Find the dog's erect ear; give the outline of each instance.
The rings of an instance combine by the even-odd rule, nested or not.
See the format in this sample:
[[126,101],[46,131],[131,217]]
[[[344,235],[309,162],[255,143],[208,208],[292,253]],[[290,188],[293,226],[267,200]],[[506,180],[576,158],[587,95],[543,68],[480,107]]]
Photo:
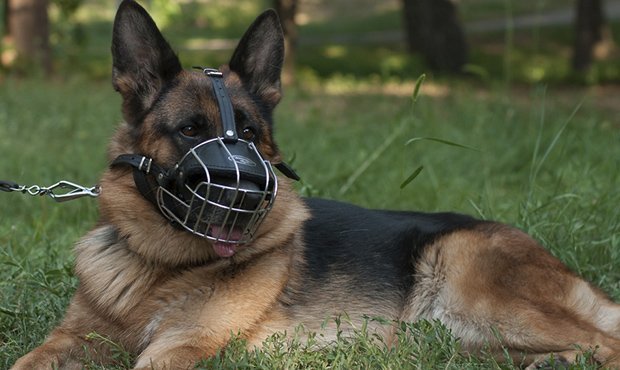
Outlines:
[[272,110],[279,101],[281,96],[281,87],[280,78],[284,57],[284,40],[279,18],[274,10],[267,10],[256,19],[243,36],[234,52],[229,65],[230,69],[238,74],[248,89]]
[[181,71],[181,65],[176,55],[161,34],[153,20],[144,9],[133,0],[124,0],[119,7],[114,21],[112,45],[113,67],[113,86],[123,96],[123,112],[125,120],[130,124],[134,124],[152,104],[161,88]]

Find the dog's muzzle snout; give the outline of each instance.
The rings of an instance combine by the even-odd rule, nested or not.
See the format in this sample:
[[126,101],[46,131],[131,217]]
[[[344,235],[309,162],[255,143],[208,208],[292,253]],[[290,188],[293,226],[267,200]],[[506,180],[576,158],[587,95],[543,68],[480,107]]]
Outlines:
[[185,181],[179,182],[178,193],[180,199],[189,200],[196,194],[214,204],[230,204],[234,208],[249,210],[255,209],[263,201],[262,190],[264,184],[256,184],[255,182],[243,179],[237,180],[232,178],[217,176],[212,176],[209,180],[204,177],[205,172],[201,170],[197,173],[189,175]]
[[221,137],[204,142],[191,149],[177,164],[170,175],[170,186],[157,188],[157,202],[163,214],[172,221],[191,232],[215,241],[239,244],[250,241],[262,221],[271,208],[277,192],[277,179],[269,162],[262,158],[253,143],[239,139],[235,142],[225,142]]
[[[262,201],[264,201],[262,191],[258,184],[247,180],[240,180],[237,185],[234,180],[225,178],[216,178],[212,182],[216,184],[221,184],[222,187],[219,192],[214,192],[210,195],[209,200],[226,204],[231,204],[235,208],[247,210],[252,210],[259,206]],[[244,190],[242,191],[237,191],[237,188]]]

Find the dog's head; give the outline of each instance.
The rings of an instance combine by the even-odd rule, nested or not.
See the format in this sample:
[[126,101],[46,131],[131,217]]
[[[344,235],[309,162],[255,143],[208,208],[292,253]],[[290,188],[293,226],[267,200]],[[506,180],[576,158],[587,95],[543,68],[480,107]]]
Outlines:
[[[132,134],[141,139],[146,135],[160,133],[160,140],[174,141],[163,146],[178,153],[166,153],[170,160],[180,153],[184,153],[197,143],[222,134],[217,100],[212,93],[211,83],[200,71],[184,71],[176,55],[145,10],[134,1],[124,1],[119,8],[114,22],[112,46],[113,64],[113,86],[123,96],[123,114],[125,121],[133,127]],[[257,141],[263,154],[270,160],[279,161],[279,154],[271,137],[272,111],[281,98],[280,75],[284,54],[283,37],[278,18],[274,11],[269,10],[260,15],[241,39],[228,65],[221,68],[225,76],[226,86],[233,102],[238,129],[243,138]],[[147,152],[156,144],[153,140],[140,140],[141,144],[150,146],[135,148]],[[173,130],[177,137],[169,135]]]
[[[145,199],[159,205],[159,217],[166,216],[179,226],[210,240],[216,255],[223,257],[235,255],[237,251],[235,244],[245,244],[256,236],[257,230],[247,225],[253,219],[262,218],[273,204],[278,184],[270,165],[282,165],[281,155],[272,134],[274,108],[281,98],[280,74],[284,56],[283,36],[278,17],[274,11],[266,11],[257,18],[242,37],[229,62],[215,71],[183,69],[178,58],[146,11],[134,1],[126,0],[121,3],[114,22],[112,46],[113,65],[112,78],[114,88],[121,94],[124,123],[118,131],[110,147],[110,160],[129,154],[143,159],[140,164],[133,163],[135,182],[128,180],[130,174],[127,168],[112,168],[109,172],[118,176],[108,188],[116,187],[119,192],[102,196],[102,214],[134,228],[141,222],[118,216],[120,204],[112,198],[122,193],[132,197],[141,192],[144,199],[131,201],[143,204]],[[145,171],[145,159],[157,169]],[[218,96],[214,93],[220,85],[226,94]],[[233,130],[235,141],[225,140]],[[124,162],[129,164],[137,158],[125,158]],[[229,108],[229,120],[222,112]],[[125,192],[119,190],[119,184],[125,184]],[[102,186],[109,178],[104,175]],[[205,207],[208,202],[215,207]],[[136,231],[126,231],[134,236]],[[126,208],[138,206],[127,204]]]

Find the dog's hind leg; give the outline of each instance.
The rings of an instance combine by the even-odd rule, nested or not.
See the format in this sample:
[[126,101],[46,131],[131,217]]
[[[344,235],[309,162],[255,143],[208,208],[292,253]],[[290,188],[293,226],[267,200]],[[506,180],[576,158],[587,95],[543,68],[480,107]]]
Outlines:
[[408,321],[420,319],[439,319],[459,338],[465,351],[477,351],[486,348],[498,350],[505,348],[512,353],[528,353],[526,360],[539,364],[541,359],[555,353],[569,361],[574,361],[578,350],[592,350],[597,361],[613,367],[620,367],[620,339],[618,335],[618,306],[573,273],[532,239],[521,231],[498,224],[484,224],[474,230],[461,231],[445,236],[426,248],[415,264],[415,283],[402,319]]
[[610,300],[604,293],[588,284],[584,281],[581,281],[575,285],[571,295],[572,299],[571,303],[575,309],[588,319],[596,328],[612,337],[620,339],[620,305]]

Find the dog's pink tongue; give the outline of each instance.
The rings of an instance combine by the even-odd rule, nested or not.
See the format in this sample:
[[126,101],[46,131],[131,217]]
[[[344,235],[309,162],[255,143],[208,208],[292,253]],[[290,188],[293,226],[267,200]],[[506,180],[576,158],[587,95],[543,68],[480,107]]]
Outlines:
[[[212,226],[210,234],[217,238],[232,240],[240,240],[242,236],[242,232],[234,227],[231,231],[228,227]],[[238,244],[231,243],[222,241],[213,241],[213,247],[214,251],[218,256],[226,258],[234,255],[237,251]]]

